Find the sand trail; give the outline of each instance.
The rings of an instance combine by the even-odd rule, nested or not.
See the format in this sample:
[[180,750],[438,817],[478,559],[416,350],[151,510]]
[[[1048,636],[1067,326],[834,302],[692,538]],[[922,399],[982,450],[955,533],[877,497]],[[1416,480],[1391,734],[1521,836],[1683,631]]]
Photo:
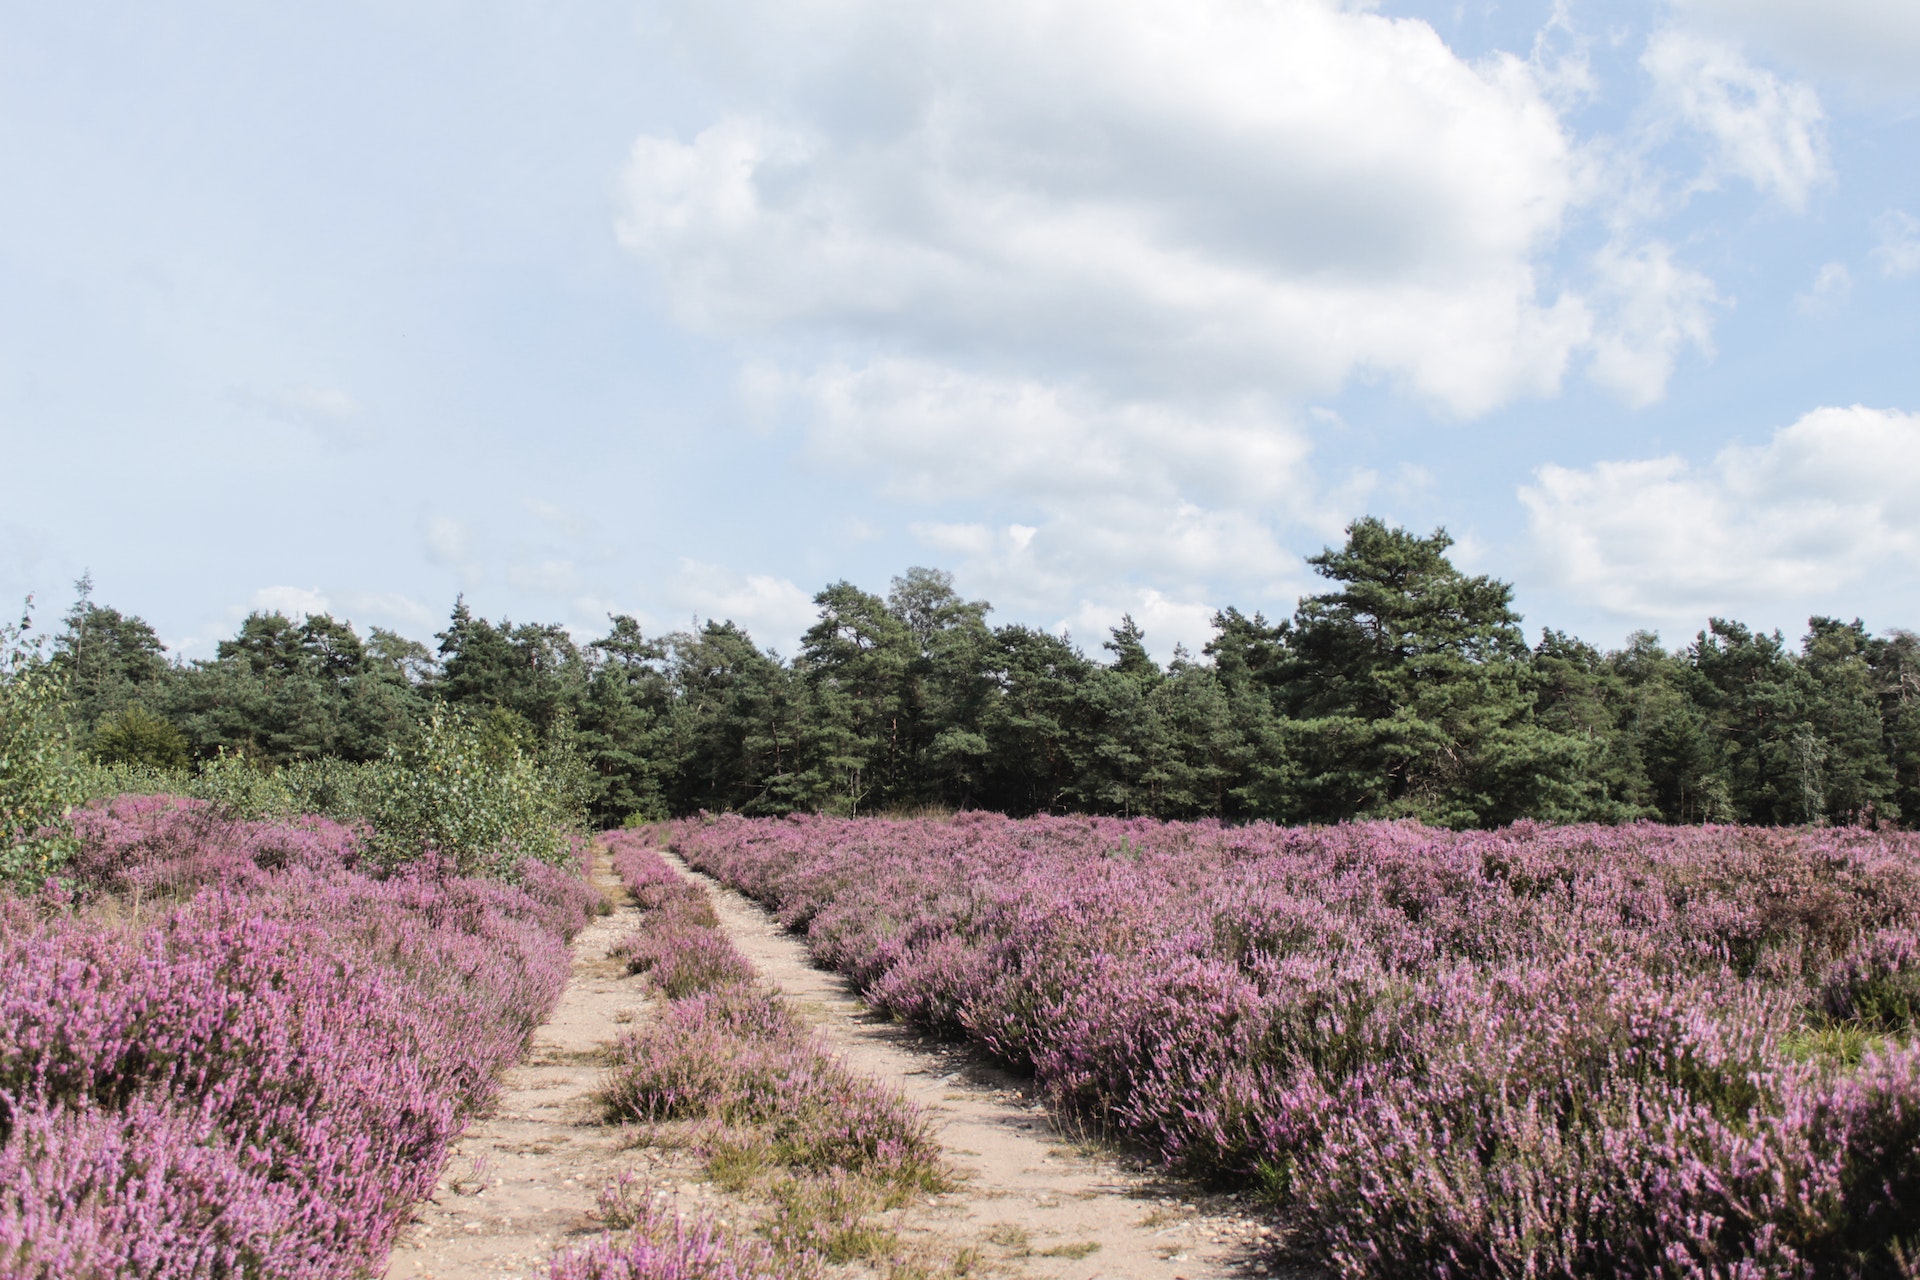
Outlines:
[[[927,1111],[960,1186],[885,1217],[920,1257],[966,1260],[969,1274],[1056,1280],[1201,1280],[1269,1274],[1261,1257],[1266,1231],[1235,1197],[1207,1196],[1059,1131],[1021,1079],[981,1062],[967,1047],[937,1043],[867,1011],[841,978],[811,965],[802,940],[783,931],[761,907],[665,854],[671,865],[707,890],[728,938],[850,1066],[897,1088]],[[610,946],[635,928],[641,914],[599,859],[593,879],[619,906],[575,937],[571,978],[551,1018],[536,1032],[527,1058],[508,1073],[494,1107],[455,1142],[434,1197],[418,1206],[390,1256],[388,1280],[471,1280],[545,1276],[547,1258],[602,1231],[595,1206],[600,1189],[628,1172],[673,1192],[683,1209],[746,1225],[756,1212],[705,1181],[692,1155],[631,1144],[619,1126],[603,1123],[592,1096],[604,1078],[607,1046],[629,1025],[650,1021],[654,1002],[644,982],[607,957]]]
[[493,1108],[456,1140],[434,1196],[421,1204],[395,1246],[386,1275],[392,1280],[451,1280],[469,1277],[531,1277],[545,1274],[545,1261],[555,1249],[590,1238],[601,1229],[592,1216],[599,1189],[634,1164],[620,1149],[619,1129],[601,1123],[590,1096],[605,1074],[604,1046],[645,1010],[646,989],[606,955],[611,944],[634,928],[640,913],[599,859],[593,881],[620,904],[611,915],[594,920],[572,941],[572,976],[550,1019],[536,1031],[528,1056],[508,1073]]

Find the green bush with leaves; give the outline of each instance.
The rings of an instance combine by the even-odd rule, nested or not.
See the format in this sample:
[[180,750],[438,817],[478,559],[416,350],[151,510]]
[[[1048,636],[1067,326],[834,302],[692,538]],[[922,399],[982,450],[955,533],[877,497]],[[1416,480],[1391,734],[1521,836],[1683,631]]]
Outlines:
[[375,858],[391,869],[431,856],[446,857],[460,873],[513,879],[523,858],[563,864],[571,855],[570,831],[583,823],[584,770],[563,731],[527,746],[496,717],[467,714],[455,709],[422,720],[409,740],[382,760],[366,763],[324,758],[266,768],[242,755],[223,751],[192,772],[137,763],[90,764],[81,771],[77,802],[129,793],[184,795],[206,801],[227,814],[248,820],[283,819],[314,813],[369,826]]
[[94,734],[92,754],[100,763],[145,766],[159,770],[179,770],[185,768],[190,758],[190,745],[185,735],[172,723],[136,703],[128,706],[99,725]]
[[0,884],[29,889],[57,875],[75,848],[67,821],[72,810],[88,798],[87,770],[76,746],[66,708],[65,679],[45,661],[38,646],[27,639],[28,621],[24,617],[19,624],[0,628]]
[[568,828],[579,819],[565,785],[556,786],[552,771],[519,743],[490,731],[488,723],[456,710],[440,710],[421,723],[412,738],[380,762],[365,767],[357,806],[373,826],[376,857],[391,867],[434,855],[449,860],[458,873],[512,879],[523,858],[563,865],[571,856]]

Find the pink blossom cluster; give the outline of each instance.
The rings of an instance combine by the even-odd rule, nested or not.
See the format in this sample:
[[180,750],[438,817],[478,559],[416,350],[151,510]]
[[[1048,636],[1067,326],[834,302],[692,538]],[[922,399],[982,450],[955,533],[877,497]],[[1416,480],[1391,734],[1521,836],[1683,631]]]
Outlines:
[[1172,1167],[1209,1180],[1265,1188],[1291,1246],[1341,1276],[1887,1277],[1920,1275],[1920,1055],[1912,1016],[1920,1004],[1920,837],[1861,831],[1527,825],[1465,834],[1385,822],[1310,829],[967,814],[947,821],[704,818],[674,824],[673,847],[694,865],[766,902],[876,1006],[1031,1070],[1056,1104],[1155,1151]]
[[398,1227],[435,1182],[447,1145],[558,998],[569,969],[565,938],[588,920],[595,896],[577,874],[531,867],[519,886],[426,874],[377,880],[356,870],[362,834],[320,818],[278,824],[227,821],[192,800],[129,796],[76,815],[82,843],[73,895],[0,903],[0,1277],[348,1277],[379,1273]]
[[549,1263],[549,1280],[798,1280],[793,1271],[781,1267],[770,1248],[761,1242],[736,1236],[704,1216],[685,1217],[653,1196],[638,1194],[625,1182],[606,1189],[600,1197],[602,1217],[624,1224],[625,1234],[605,1234],[583,1248],[558,1253]]

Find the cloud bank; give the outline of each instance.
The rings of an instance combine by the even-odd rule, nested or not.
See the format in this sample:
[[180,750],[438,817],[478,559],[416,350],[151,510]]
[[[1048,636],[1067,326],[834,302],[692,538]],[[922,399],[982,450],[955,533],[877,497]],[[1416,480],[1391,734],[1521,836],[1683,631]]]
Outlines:
[[1915,554],[1920,551],[1920,511],[1911,500],[1920,489],[1920,414],[1858,406],[1817,408],[1761,444],[1727,446],[1706,466],[1696,467],[1675,456],[1603,462],[1587,468],[1541,466],[1532,485],[1520,489],[1535,547],[1555,580],[1625,619],[1659,619],[1690,631],[1710,615],[1732,616],[1777,609],[1783,602],[1832,600],[1831,608],[1855,613],[1878,579],[1893,578],[1910,587]]
[[[1576,137],[1565,116],[1595,91],[1580,55],[1547,56],[1573,30],[1559,11],[1532,57],[1461,58],[1428,24],[1337,1],[978,0],[905,6],[874,0],[745,0],[721,17],[691,4],[656,4],[649,29],[673,41],[712,94],[702,123],[637,138],[622,178],[618,239],[654,272],[665,304],[682,325],[736,345],[746,362],[742,391],[762,429],[797,429],[805,455],[913,513],[903,522],[920,545],[1014,608],[1079,598],[1062,626],[1134,606],[1167,618],[1190,645],[1211,599],[1293,594],[1307,576],[1290,544],[1332,537],[1370,493],[1371,476],[1321,474],[1312,405],[1356,385],[1383,384],[1446,425],[1558,392],[1577,370],[1630,407],[1657,403],[1688,353],[1712,357],[1714,318],[1731,301],[1659,231],[1698,192],[1736,184],[1797,212],[1831,176],[1822,104],[1811,86],[1755,65],[1705,1],[1652,30],[1638,58],[1646,99],[1618,137]],[[1547,470],[1539,492],[1584,511],[1572,474]]]

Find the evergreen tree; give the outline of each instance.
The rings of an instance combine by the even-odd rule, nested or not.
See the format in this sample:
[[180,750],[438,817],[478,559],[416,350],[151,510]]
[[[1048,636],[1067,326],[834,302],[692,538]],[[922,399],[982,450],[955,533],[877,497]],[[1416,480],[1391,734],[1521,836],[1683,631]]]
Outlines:
[[88,741],[99,725],[122,714],[131,706],[158,703],[171,670],[165,649],[152,627],[141,618],[93,603],[91,576],[85,575],[75,583],[76,601],[65,616],[63,630],[53,641],[52,667],[65,685],[82,742]]
[[1310,558],[1309,563],[1340,589],[1302,599],[1293,621],[1285,689],[1289,739],[1301,768],[1299,809],[1289,816],[1326,820],[1357,816],[1407,816],[1447,825],[1476,825],[1521,815],[1534,794],[1566,791],[1578,746],[1534,725],[1529,657],[1507,583],[1459,572],[1445,556],[1453,540],[1441,529],[1425,539],[1370,518],[1350,524],[1346,546]]

